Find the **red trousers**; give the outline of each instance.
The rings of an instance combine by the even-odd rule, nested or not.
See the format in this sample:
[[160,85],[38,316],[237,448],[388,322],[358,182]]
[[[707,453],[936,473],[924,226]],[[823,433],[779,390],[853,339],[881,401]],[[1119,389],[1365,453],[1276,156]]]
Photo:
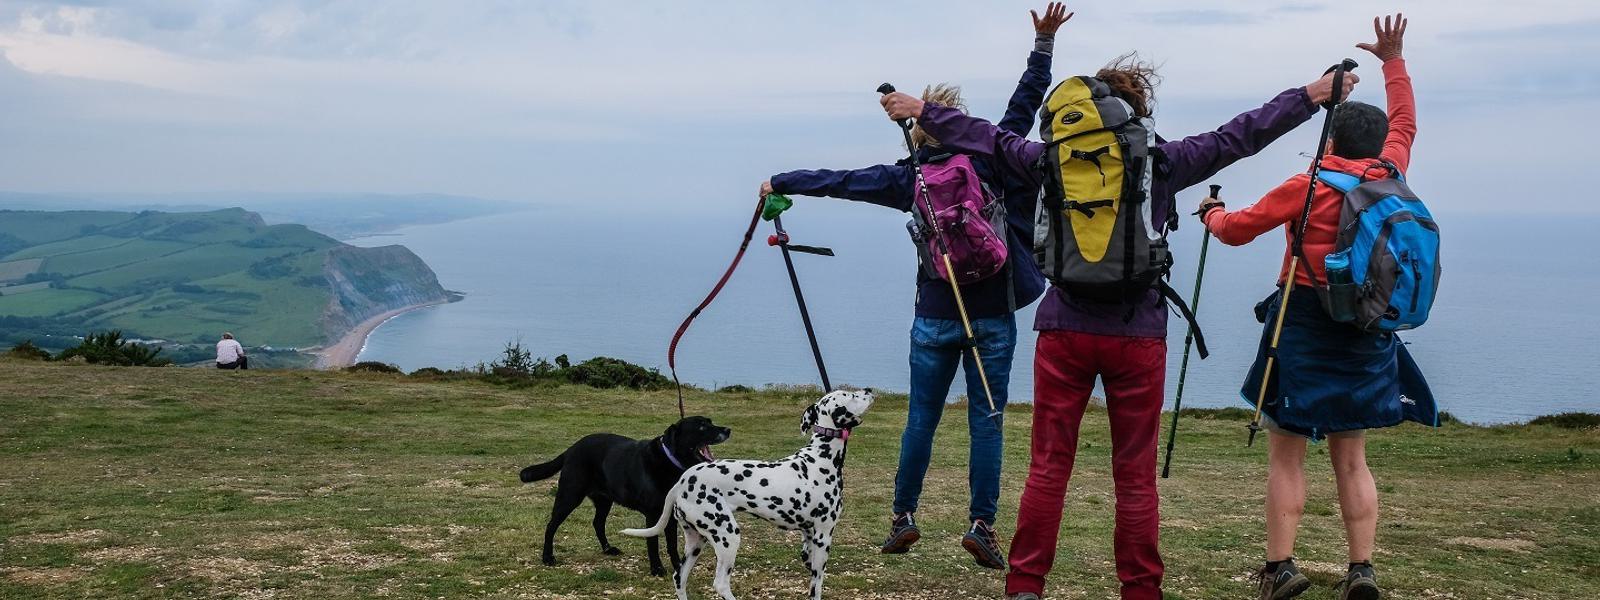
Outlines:
[[1102,379],[1110,421],[1115,498],[1114,552],[1122,599],[1159,600],[1164,567],[1159,551],[1159,496],[1156,483],[1156,452],[1164,390],[1166,346],[1164,339],[1109,336],[1054,330],[1039,334],[1034,366],[1035,382],[1031,461],[1011,547],[1006,594],[1028,592],[1043,595],[1045,580],[1055,559],[1065,497],[1079,443],[1079,427],[1097,376]]

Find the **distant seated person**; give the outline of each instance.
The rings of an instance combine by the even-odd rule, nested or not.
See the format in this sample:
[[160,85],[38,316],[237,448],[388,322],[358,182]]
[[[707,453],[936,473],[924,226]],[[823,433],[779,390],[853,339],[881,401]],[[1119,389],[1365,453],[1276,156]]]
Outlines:
[[248,369],[248,361],[245,351],[240,343],[236,341],[231,333],[222,333],[222,338],[217,344],[217,355],[216,360],[217,368],[230,370],[237,369]]

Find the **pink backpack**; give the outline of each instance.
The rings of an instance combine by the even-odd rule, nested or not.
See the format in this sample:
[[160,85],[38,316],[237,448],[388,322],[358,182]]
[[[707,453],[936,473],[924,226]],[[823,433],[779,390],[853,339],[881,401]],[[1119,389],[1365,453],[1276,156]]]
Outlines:
[[[933,277],[951,280],[939,255],[938,242],[928,224],[935,223],[948,245],[956,284],[968,284],[993,276],[1006,267],[1008,256],[1006,233],[1007,213],[1003,202],[994,196],[980,179],[969,157],[957,154],[932,159],[921,167],[927,198],[923,197],[921,188],[915,191],[913,219],[907,227],[917,245],[922,266]],[[926,210],[930,201],[934,212],[930,219]]]

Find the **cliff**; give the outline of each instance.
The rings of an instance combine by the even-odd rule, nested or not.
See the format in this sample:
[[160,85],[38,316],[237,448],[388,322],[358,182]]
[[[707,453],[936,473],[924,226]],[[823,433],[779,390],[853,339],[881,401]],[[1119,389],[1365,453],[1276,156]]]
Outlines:
[[341,245],[327,250],[323,271],[331,292],[321,323],[329,341],[335,340],[358,324],[376,315],[411,306],[449,301],[453,298],[439,283],[435,274],[424,262],[407,248],[397,245],[368,248]]

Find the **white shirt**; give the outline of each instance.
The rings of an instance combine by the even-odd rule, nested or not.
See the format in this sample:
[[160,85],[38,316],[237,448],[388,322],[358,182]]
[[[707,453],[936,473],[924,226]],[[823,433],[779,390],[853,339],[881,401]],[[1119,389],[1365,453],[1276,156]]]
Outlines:
[[222,339],[216,344],[217,352],[216,362],[219,364],[227,364],[237,362],[238,358],[245,355],[244,351],[240,343],[233,339]]

